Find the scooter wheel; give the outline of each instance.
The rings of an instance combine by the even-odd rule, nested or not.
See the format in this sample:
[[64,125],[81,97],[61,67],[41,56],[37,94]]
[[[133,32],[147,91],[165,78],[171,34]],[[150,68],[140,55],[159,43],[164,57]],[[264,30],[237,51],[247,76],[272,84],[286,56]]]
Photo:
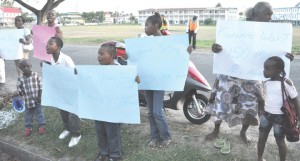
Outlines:
[[197,109],[196,105],[192,97],[190,96],[187,97],[184,104],[183,109],[184,114],[187,119],[191,122],[195,124],[202,124],[206,122],[210,119],[211,115],[204,112],[206,106],[208,102],[208,101],[207,97],[203,95],[197,94],[196,97],[198,104],[200,105],[201,111],[204,111],[200,113],[199,113]]

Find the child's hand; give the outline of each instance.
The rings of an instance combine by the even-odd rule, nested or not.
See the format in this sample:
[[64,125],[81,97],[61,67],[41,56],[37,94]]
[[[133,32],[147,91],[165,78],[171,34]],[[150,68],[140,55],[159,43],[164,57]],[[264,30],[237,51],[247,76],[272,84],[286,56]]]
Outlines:
[[222,46],[216,43],[215,42],[212,46],[212,50],[214,53],[218,53],[222,51],[223,50]]
[[14,91],[13,96],[15,97],[19,96],[19,91]]
[[135,79],[135,82],[140,83],[140,77],[137,75]]
[[294,57],[294,55],[290,53],[286,53],[286,55],[285,56],[291,60],[289,61],[293,61]]
[[189,45],[187,49],[187,51],[190,55],[192,53],[193,49],[192,45]]
[[77,75],[78,73],[77,69],[75,67],[74,69],[74,74]]
[[36,98],[35,99],[36,104],[37,103],[41,103],[41,99],[42,98],[38,97]]
[[19,41],[19,43],[25,44],[26,43],[24,39],[20,38]]

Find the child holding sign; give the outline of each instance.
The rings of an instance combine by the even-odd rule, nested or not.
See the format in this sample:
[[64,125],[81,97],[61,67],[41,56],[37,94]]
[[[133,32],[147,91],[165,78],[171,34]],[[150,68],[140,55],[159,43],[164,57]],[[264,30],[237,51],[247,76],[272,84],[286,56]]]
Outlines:
[[[220,130],[220,126],[222,121],[226,121],[230,127],[240,124],[242,124],[242,128],[240,132],[240,136],[244,143],[249,144],[251,140],[247,137],[246,133],[250,125],[254,126],[258,126],[258,121],[256,117],[257,113],[258,106],[264,102],[262,95],[262,81],[250,80],[242,79],[226,75],[221,74],[217,76],[214,84],[211,96],[209,100],[211,105],[207,107],[207,111],[212,114],[215,124],[213,131],[209,134],[205,136],[205,140],[211,140],[215,139],[218,135]],[[253,8],[249,8],[246,13],[246,21],[269,22],[273,13],[271,5],[267,2],[258,2]],[[212,44],[212,50],[214,53],[218,53],[222,51],[222,46],[218,44]],[[287,54],[288,57],[293,58],[292,54]],[[226,152],[227,154],[230,150]]]
[[283,95],[282,86],[283,84],[287,95],[290,97],[295,105],[296,112],[300,117],[300,112],[298,100],[297,98],[298,94],[291,80],[285,78],[286,72],[285,74],[284,67],[285,65],[283,60],[279,57],[275,56],[267,59],[264,64],[264,78],[271,78],[264,82],[265,96],[265,101],[264,106],[260,107],[260,117],[259,136],[257,145],[258,161],[263,161],[262,157],[264,152],[266,142],[271,129],[273,126],[274,135],[279,151],[280,160],[283,161],[286,159],[287,149],[285,141],[285,131],[283,127],[284,120],[284,116],[281,110],[283,103]]
[[[109,157],[109,161],[117,161],[121,159],[121,144],[120,129],[120,125],[119,123],[115,123],[100,121],[95,121],[96,135],[97,133],[98,142],[99,152],[95,161],[102,161],[106,160],[107,157]],[[100,48],[98,52],[98,60],[101,65],[118,65],[114,63],[114,58],[116,54],[116,50],[115,43],[106,42],[100,46]],[[140,81],[138,75],[135,79],[135,80],[138,84]]]
[[[77,115],[74,114],[63,110],[60,110],[61,117],[64,125],[64,131],[59,135],[59,139],[65,139],[70,133],[72,137],[70,141],[68,146],[71,147],[77,145],[81,138],[80,129],[79,124],[80,126],[80,120]],[[47,45],[46,50],[47,54],[52,54],[52,57],[50,63],[52,64],[50,65],[62,67],[74,68],[74,71],[76,75],[77,73],[74,63],[71,58],[60,51],[63,46],[63,42],[60,38],[56,37],[51,37],[48,42]]]
[[31,62],[27,59],[24,59],[20,60],[20,70],[21,70],[23,74],[22,76],[18,78],[17,83],[17,87],[18,91],[13,95],[17,96],[19,95],[24,96],[25,104],[25,117],[24,121],[25,127],[25,137],[29,137],[31,133],[32,129],[32,124],[33,116],[35,115],[37,122],[38,120],[39,126],[39,134],[44,134],[45,132],[45,123],[44,114],[41,105],[42,82],[42,79],[38,73],[34,72],[32,72],[32,66]]
[[62,39],[62,31],[59,26],[57,26],[56,22],[55,24],[56,16],[56,12],[54,10],[50,10],[49,12],[48,10],[47,17],[47,26],[50,27],[55,27],[56,32],[55,37],[57,37],[61,39]]
[[[146,100],[148,108],[148,115],[150,126],[150,141],[149,146],[150,148],[154,148],[159,145],[161,147],[165,147],[169,145],[171,141],[171,138],[168,125],[165,116],[163,109],[163,105],[164,91],[156,90],[146,90],[145,93]],[[145,32],[147,36],[162,36],[160,30],[162,23],[161,17],[159,13],[156,12],[155,15],[148,17],[145,23]]]

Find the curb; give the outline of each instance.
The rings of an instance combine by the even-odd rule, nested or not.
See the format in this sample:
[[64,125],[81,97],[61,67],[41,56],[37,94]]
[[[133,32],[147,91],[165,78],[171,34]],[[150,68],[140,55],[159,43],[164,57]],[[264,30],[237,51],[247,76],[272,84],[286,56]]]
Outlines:
[[19,146],[21,145],[16,145],[13,141],[5,140],[2,138],[0,138],[0,150],[7,154],[11,155],[18,158],[22,161],[54,161],[50,157],[44,156],[40,154],[35,153],[33,147],[30,147],[31,151],[28,150],[26,150],[30,148]]

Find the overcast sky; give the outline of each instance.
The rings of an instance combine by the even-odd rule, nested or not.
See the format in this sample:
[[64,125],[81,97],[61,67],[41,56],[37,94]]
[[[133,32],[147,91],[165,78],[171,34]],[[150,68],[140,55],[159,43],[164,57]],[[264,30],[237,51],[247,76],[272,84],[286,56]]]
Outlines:
[[[215,7],[216,3],[221,3],[223,7],[234,7],[239,8],[240,11],[244,11],[247,7],[252,7],[261,0],[66,0],[60,4],[60,6],[55,9],[59,12],[79,12],[102,11],[124,11],[128,12],[135,13],[139,10],[151,8],[188,8]],[[271,3],[273,8],[288,7],[294,7],[300,0],[264,0]],[[34,7],[39,8],[45,4],[46,0],[24,0],[25,2],[29,2]]]

